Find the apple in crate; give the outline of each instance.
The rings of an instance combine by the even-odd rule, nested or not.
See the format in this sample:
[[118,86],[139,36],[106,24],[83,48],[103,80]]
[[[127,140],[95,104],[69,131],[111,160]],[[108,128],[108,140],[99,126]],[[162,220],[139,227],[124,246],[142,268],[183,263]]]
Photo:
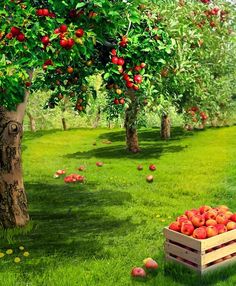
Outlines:
[[230,211],[225,212],[224,214],[229,221],[230,217],[234,214]]
[[228,219],[223,213],[219,213],[221,214],[218,214],[215,220],[216,220],[217,224],[222,224],[226,225],[228,223]]
[[191,217],[191,221],[194,227],[199,227],[204,225],[205,223],[205,218],[201,215],[195,215]]
[[194,230],[194,225],[193,227],[192,223],[188,222],[183,222],[182,226],[181,227],[181,233],[182,233],[189,236],[192,235],[192,234]]
[[217,224],[216,227],[218,231],[218,234],[223,234],[221,233],[227,232],[227,227],[223,224]]
[[208,211],[204,214],[205,220],[214,219],[215,221],[217,214],[218,216],[218,212],[216,210],[212,209]]
[[140,267],[134,267],[131,272],[131,276],[136,278],[140,277],[138,278],[142,278],[146,277],[146,273],[144,269]]
[[236,222],[236,214],[235,212],[232,216],[231,214],[230,220],[234,222]]
[[206,228],[207,238],[212,237],[218,235],[218,228],[217,230],[216,226],[209,226]]
[[210,225],[214,226],[218,224],[217,223],[216,220],[210,219],[206,221],[205,224],[206,226],[210,226]]
[[198,213],[198,210],[194,209],[190,210],[185,211],[185,215],[190,219],[195,215],[199,214]]
[[210,206],[204,205],[206,206],[201,206],[199,209],[200,214],[202,214],[212,209]]
[[236,229],[236,222],[231,221],[229,222],[228,222],[226,226],[228,231]]
[[143,262],[145,266],[146,269],[151,270],[156,270],[158,267],[158,263],[154,260],[151,258],[147,258],[143,260]]
[[206,229],[203,227],[198,227],[200,228],[196,228],[193,232],[193,238],[198,239],[206,239],[207,235]]
[[169,229],[173,230],[174,231],[180,232],[181,230],[181,226],[180,222],[176,221],[177,222],[173,222],[169,225]]

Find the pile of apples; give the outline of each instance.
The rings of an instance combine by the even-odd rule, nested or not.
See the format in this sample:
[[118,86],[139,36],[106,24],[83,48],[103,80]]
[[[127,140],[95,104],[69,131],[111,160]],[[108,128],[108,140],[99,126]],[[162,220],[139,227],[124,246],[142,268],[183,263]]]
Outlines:
[[64,180],[65,183],[74,183],[78,182],[83,183],[85,181],[85,177],[81,175],[77,174],[72,174],[70,175],[65,177]]
[[223,205],[214,208],[210,206],[205,205],[200,207],[199,209],[193,209],[185,211],[185,213],[177,218],[175,222],[173,222],[169,225],[169,229],[175,231],[180,232],[185,235],[190,236],[196,239],[206,239],[223,233],[229,231],[236,229],[236,213],[231,212],[227,206]]
[[132,268],[131,272],[131,276],[134,278],[146,278],[147,276],[147,272],[152,273],[150,272],[155,272],[158,268],[158,264],[154,259],[150,258],[147,258],[143,260],[144,267],[136,267]]

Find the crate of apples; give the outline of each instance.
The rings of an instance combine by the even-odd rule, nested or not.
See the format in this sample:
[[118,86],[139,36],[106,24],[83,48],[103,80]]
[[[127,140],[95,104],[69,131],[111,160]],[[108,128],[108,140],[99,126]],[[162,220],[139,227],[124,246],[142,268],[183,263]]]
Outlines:
[[197,209],[186,210],[185,213],[176,218],[176,221],[172,222],[169,226],[164,229],[164,234],[166,238],[165,247],[166,255],[167,259],[179,262],[203,273],[222,265],[228,265],[229,263],[236,262],[236,212],[232,212],[227,206],[223,205],[217,207],[205,206],[200,207]]

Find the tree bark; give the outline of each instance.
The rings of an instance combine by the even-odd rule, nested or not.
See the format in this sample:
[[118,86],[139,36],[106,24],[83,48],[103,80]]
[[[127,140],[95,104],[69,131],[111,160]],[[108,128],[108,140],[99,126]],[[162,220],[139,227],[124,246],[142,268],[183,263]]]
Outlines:
[[63,117],[62,118],[62,122],[63,130],[66,131],[67,129],[66,119]]
[[4,107],[0,107],[0,227],[7,228],[25,226],[29,220],[27,205],[27,200],[24,188],[21,161],[21,142],[23,131],[23,121],[28,95],[27,91],[24,103],[18,105],[17,110],[9,112]]
[[125,117],[125,122],[124,126],[126,130],[126,143],[128,151],[135,153],[140,152],[139,144],[138,135],[136,124],[138,112],[138,106],[134,92],[129,92],[129,94],[128,94],[131,100],[131,102],[129,106],[126,110]]
[[30,128],[31,132],[36,132],[36,123],[34,118],[30,112],[27,112],[27,115],[29,119],[30,123]]
[[101,118],[101,109],[99,106],[98,108],[95,120],[93,126],[95,128],[97,128],[99,124],[99,122]]
[[161,134],[161,139],[166,140],[168,140],[170,138],[171,134],[171,128],[170,119],[168,115],[169,114],[163,114],[161,120],[161,129],[160,136]]

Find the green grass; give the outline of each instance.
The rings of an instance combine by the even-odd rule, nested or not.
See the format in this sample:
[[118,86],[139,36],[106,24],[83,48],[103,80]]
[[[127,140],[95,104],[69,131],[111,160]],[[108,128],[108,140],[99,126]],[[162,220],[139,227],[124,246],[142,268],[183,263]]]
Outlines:
[[[232,286],[236,284],[235,266],[207,276],[202,279],[193,272],[178,265],[166,263],[164,259],[163,246],[164,238],[162,232],[164,227],[187,209],[199,207],[204,204],[216,205],[225,204],[236,211],[236,187],[235,183],[236,171],[236,127],[229,127],[191,133],[184,133],[176,128],[172,140],[165,142],[160,141],[158,130],[140,130],[142,153],[134,155],[126,153],[124,146],[124,132],[120,130],[109,130],[103,129],[95,130],[83,129],[64,132],[58,131],[39,132],[35,134],[25,133],[23,148],[25,186],[28,195],[31,223],[27,230],[0,233],[1,241],[0,250],[6,251],[7,247],[19,252],[17,248],[22,244],[31,253],[18,264],[12,262],[16,254],[8,255],[0,259],[0,285],[7,286],[29,285],[62,286],[126,286],[146,285],[150,286],[183,285],[189,286],[208,285]],[[147,257],[152,257],[160,263],[158,274],[144,282],[138,282],[130,280],[130,271],[133,266],[142,266],[142,260]],[[57,169],[64,168],[71,174],[80,165],[86,165],[86,183],[82,185],[65,185],[62,179],[54,179],[53,174]],[[152,184],[146,183],[145,178],[150,172],[147,167],[152,163],[156,164],[157,170],[154,174],[155,179]],[[96,167],[96,161],[103,161],[105,165],[101,168]],[[136,166],[141,163],[144,167],[144,171],[137,171]],[[112,144],[104,144],[103,140],[111,140]]]

